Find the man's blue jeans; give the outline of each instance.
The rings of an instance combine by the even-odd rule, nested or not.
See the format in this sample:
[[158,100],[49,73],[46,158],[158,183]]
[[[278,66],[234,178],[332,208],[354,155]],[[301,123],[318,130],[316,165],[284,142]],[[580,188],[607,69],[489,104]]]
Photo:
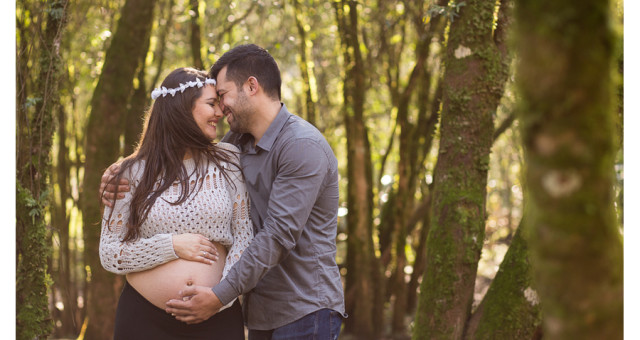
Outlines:
[[331,309],[321,309],[291,323],[276,329],[267,331],[255,330],[249,330],[249,340],[313,340],[337,340],[342,323],[343,318],[341,314]]

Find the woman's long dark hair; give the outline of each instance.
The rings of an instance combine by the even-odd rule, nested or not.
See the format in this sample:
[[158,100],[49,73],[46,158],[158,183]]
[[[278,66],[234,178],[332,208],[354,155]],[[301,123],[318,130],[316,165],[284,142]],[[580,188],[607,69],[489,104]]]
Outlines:
[[[197,178],[204,177],[202,164],[214,163],[228,183],[232,183],[222,163],[233,165],[233,171],[240,171],[240,166],[234,159],[231,152],[218,147],[201,131],[193,117],[192,111],[196,101],[202,94],[202,88],[190,87],[180,94],[179,90],[174,96],[169,95],[157,97],[146,116],[144,128],[139,144],[133,154],[123,161],[111,183],[118,183],[123,174],[137,162],[145,161],[144,171],[131,200],[127,234],[122,241],[136,240],[139,236],[140,226],[146,219],[151,208],[158,197],[176,181],[180,182],[181,194],[177,201],[168,203],[175,205],[185,202],[192,192],[200,190],[203,180],[195,181],[200,184],[196,186],[190,185],[189,178],[192,173],[188,173],[183,163],[183,159],[187,151],[191,152],[194,161]],[[207,76],[206,72],[190,68],[179,68],[170,73],[160,85],[170,89],[198,78],[203,82]],[[109,215],[108,222],[112,219]]]

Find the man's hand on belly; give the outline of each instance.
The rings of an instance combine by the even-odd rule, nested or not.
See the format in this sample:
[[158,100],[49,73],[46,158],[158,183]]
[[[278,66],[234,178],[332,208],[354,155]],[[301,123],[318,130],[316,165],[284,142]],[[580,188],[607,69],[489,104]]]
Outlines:
[[223,306],[219,299],[213,292],[210,287],[200,286],[185,286],[185,288],[179,292],[179,296],[183,299],[174,299],[167,301],[165,311],[173,315],[178,320],[190,324],[200,323],[208,319],[219,311]]

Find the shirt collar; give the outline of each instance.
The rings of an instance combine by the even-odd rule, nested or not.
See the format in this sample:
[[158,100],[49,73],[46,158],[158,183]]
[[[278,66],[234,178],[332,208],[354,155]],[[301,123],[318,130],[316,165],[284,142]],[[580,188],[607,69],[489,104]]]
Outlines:
[[279,112],[263,135],[259,142],[258,142],[256,146],[266,151],[270,151],[276,139],[286,122],[290,118],[291,114],[287,109],[285,104],[281,103],[281,108]]

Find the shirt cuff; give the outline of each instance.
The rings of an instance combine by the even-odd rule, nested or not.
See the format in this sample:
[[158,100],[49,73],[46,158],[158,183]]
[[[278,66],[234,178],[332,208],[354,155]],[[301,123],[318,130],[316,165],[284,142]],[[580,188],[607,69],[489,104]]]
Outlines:
[[223,305],[227,305],[228,304],[235,299],[238,295],[233,288],[228,282],[227,280],[223,280],[211,289],[215,295],[216,295]]

